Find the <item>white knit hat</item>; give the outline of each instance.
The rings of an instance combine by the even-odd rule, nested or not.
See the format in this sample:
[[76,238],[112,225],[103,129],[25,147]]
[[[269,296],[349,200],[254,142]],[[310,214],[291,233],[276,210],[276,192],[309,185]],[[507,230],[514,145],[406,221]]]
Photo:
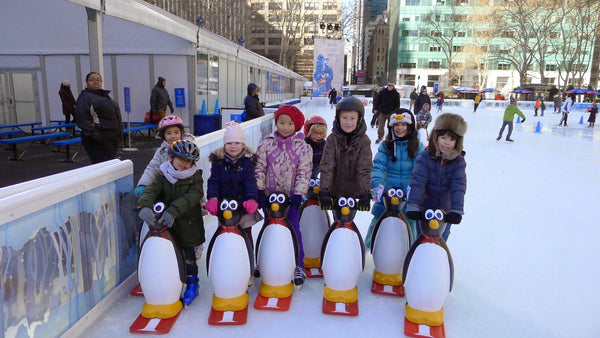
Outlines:
[[65,86],[70,85],[70,84],[69,80],[66,80],[66,79],[62,81],[62,85]]
[[246,142],[244,132],[240,125],[235,121],[231,121],[227,123],[226,124],[226,129],[224,133],[223,142],[225,144],[233,142],[239,142],[245,144]]

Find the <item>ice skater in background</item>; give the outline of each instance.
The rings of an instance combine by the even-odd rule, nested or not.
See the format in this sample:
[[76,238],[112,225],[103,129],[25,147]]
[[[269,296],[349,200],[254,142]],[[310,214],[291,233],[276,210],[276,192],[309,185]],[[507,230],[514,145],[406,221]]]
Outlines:
[[[290,196],[290,205],[287,216],[295,231],[298,239],[300,251],[299,264],[295,271],[294,278],[294,284],[298,287],[302,286],[306,277],[304,270],[304,253],[302,249],[302,238],[299,227],[299,211],[302,200],[308,190],[312,167],[312,148],[304,141],[304,134],[300,131],[303,127],[305,121],[303,113],[296,107],[291,105],[284,105],[277,110],[274,115],[276,130],[273,134],[266,137],[259,145],[257,149],[256,179],[258,191],[259,205],[264,208],[267,203],[267,196],[275,192],[282,192]],[[255,276],[260,275],[257,270]]]
[[575,94],[571,94],[565,101],[561,108],[562,116],[561,120],[559,122],[559,126],[561,126],[564,124],[565,128],[567,125],[568,116],[574,104],[575,98]]
[[[419,139],[414,116],[409,110],[402,108],[397,108],[392,113],[389,119],[388,126],[388,134],[385,141],[380,144],[376,155],[373,161],[373,167],[371,173],[371,191],[373,199],[375,202],[371,211],[373,217],[367,233],[365,241],[366,246],[370,249],[372,232],[379,218],[386,208],[381,197],[383,192],[390,188],[400,188],[404,191],[406,191],[412,175],[413,168],[415,164],[417,156],[424,148]],[[418,233],[415,220],[409,221],[413,236],[412,241],[416,240]],[[406,214],[406,204],[402,211]]]
[[430,112],[430,108],[429,104],[425,103],[424,105],[423,103],[422,109],[417,113],[416,118],[416,129],[417,131],[422,128],[425,129],[427,135],[428,137],[428,126],[432,120],[432,117]]
[[464,211],[464,198],[467,184],[465,154],[463,150],[464,136],[467,130],[467,125],[465,121],[460,115],[448,113],[437,116],[429,141],[428,147],[418,155],[408,189],[407,206],[406,216],[410,219],[421,221],[425,220],[424,212],[428,209],[444,209],[447,213],[444,219],[448,224],[443,234],[443,239],[447,240],[450,233],[451,224],[460,224]]
[[525,122],[526,118],[525,116],[517,106],[516,98],[510,101],[510,105],[506,107],[504,114],[503,123],[500,130],[496,141],[499,141],[502,137],[505,127],[508,126],[508,133],[506,137],[506,141],[511,142],[515,142],[510,137],[512,133],[513,129],[513,120],[515,115],[519,115],[522,119],[522,122]]
[[590,111],[590,115],[587,121],[589,123],[588,127],[594,127],[597,113],[598,113],[598,108],[597,103],[593,103],[589,110]]
[[[202,172],[197,168],[196,163],[200,156],[198,147],[192,142],[179,140],[172,143],[169,150],[169,160],[161,164],[159,168],[161,174],[156,176],[152,183],[148,185],[140,197],[138,203],[141,208],[139,215],[141,219],[150,224],[157,223],[168,228],[178,246],[182,248],[185,260],[187,277],[185,282],[187,286],[183,298],[184,305],[189,306],[198,294],[198,268],[197,261],[202,253],[202,246],[205,240],[205,232],[200,201],[203,196],[203,185]],[[162,201],[167,207],[160,218],[156,220],[152,207],[157,201]]]

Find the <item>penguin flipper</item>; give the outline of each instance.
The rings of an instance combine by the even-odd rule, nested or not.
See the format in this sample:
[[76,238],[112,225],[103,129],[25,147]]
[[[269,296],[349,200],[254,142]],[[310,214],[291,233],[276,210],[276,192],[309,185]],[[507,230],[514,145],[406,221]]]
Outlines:
[[365,246],[364,241],[360,232],[360,230],[359,230],[354,222],[351,223],[352,228],[355,232],[357,236],[361,247],[362,265],[362,269],[364,272],[365,262]]
[[299,264],[300,251],[298,238],[296,233],[293,227],[287,218],[285,218],[284,221],[287,227],[291,234],[294,247],[295,259],[296,266],[300,265]]
[[453,260],[450,252],[444,239],[440,237],[439,241],[439,245],[446,251],[448,259],[449,259],[450,275],[450,286],[449,291],[451,292],[453,285],[453,277],[454,273]]
[[247,234],[242,227],[238,224],[239,225],[236,225],[237,230],[244,240],[247,248],[250,265],[250,268],[251,274],[254,269],[254,254],[252,248],[252,240]]
[[264,221],[258,236],[255,248],[255,256],[256,262],[258,262],[259,254],[259,249],[263,234],[266,228],[269,224],[268,222],[269,218],[268,216],[265,216]]

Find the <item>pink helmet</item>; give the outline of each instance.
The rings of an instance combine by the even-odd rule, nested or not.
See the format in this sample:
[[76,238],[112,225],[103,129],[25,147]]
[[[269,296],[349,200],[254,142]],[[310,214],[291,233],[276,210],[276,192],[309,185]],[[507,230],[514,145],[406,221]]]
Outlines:
[[184,132],[184,124],[181,118],[175,115],[167,115],[159,121],[158,126],[158,128],[159,136],[164,139],[164,133],[167,127],[176,126],[180,128],[182,135]]

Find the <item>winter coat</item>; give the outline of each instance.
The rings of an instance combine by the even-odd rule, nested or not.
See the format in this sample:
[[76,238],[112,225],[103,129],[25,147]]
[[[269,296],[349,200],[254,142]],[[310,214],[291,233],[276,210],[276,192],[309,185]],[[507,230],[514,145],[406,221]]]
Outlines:
[[71,90],[69,87],[62,85],[61,86],[59,91],[59,95],[62,103],[62,107],[63,115],[68,116],[70,115],[75,116],[75,110],[76,102]]
[[591,107],[590,110],[590,115],[587,121],[587,122],[594,123],[595,123],[596,119],[596,116],[598,112],[598,107]]
[[182,247],[195,247],[205,242],[205,232],[200,201],[203,196],[203,186],[202,171],[199,170],[190,177],[186,179],[178,180],[173,186],[161,172],[144,191],[140,197],[138,203],[140,207],[147,207],[152,208],[153,204],[158,201],[164,202],[167,207],[165,211],[170,213],[174,217],[175,221],[173,226],[170,230],[177,243]]
[[396,89],[391,90],[385,89],[381,91],[377,99],[377,105],[373,109],[378,111],[383,114],[389,114],[395,109],[400,107],[400,96]]
[[396,161],[392,161],[392,155],[393,149],[390,149],[385,142],[380,143],[378,151],[373,160],[373,167],[371,171],[371,189],[381,185],[385,190],[392,187],[402,188],[405,192],[411,180],[413,168],[419,153],[423,150],[424,146],[420,143],[414,158],[410,158],[408,151],[408,140],[396,140]]
[[535,103],[535,109],[537,109],[541,108],[541,100],[539,99],[537,99]]
[[410,98],[412,100],[416,100],[418,96],[418,94],[415,89],[412,93],[411,91]]
[[[160,170],[159,169],[160,165],[168,160],[168,153],[170,148],[170,144],[164,140],[159,148],[155,152],[152,158],[146,167],[138,182],[138,186],[142,185],[147,186],[152,183],[152,182]],[[184,140],[193,142],[195,138],[194,136],[186,132],[181,140]]]
[[265,115],[262,105],[259,99],[257,89],[259,88],[256,84],[250,83],[247,88],[247,95],[244,100],[244,104],[246,115],[245,121],[249,121],[255,118],[257,118]]
[[334,87],[328,95],[330,104],[336,104],[337,102],[337,96],[338,96],[337,92]]
[[432,120],[432,116],[429,110],[426,112],[422,110],[420,111],[419,111],[416,117],[416,121],[419,122],[423,121],[427,123],[430,123]]
[[121,115],[118,103],[109,97],[110,91],[102,89],[94,90],[85,88],[80,94],[77,100],[75,118],[81,131],[81,135],[96,142],[100,142],[104,139],[108,139],[119,142],[122,138],[122,130],[123,128]]
[[461,152],[451,159],[444,159],[440,156],[435,156],[435,150],[430,145],[426,150],[421,152],[417,157],[412,176],[408,190],[407,211],[424,211],[428,209],[443,209],[446,213],[455,212],[459,214],[464,214],[464,197],[467,185],[465,153]]
[[312,170],[312,149],[304,140],[304,134],[299,132],[282,140],[277,131],[271,135],[267,136],[259,145],[256,152],[257,160],[255,172],[256,172],[257,189],[263,191],[268,194],[279,191],[289,196],[298,195],[304,196],[308,190],[309,186],[310,177]]
[[167,105],[170,109],[171,113],[174,111],[172,103],[169,96],[168,91],[164,87],[161,80],[154,87],[151,92],[150,105],[152,111],[156,111],[161,110],[166,111]]
[[480,103],[482,98],[481,95],[477,94],[474,99],[474,103],[477,104],[479,104]]
[[207,199],[216,198],[220,201],[224,199],[234,199],[241,203],[251,199],[257,201],[257,188],[255,174],[255,170],[256,156],[252,153],[251,149],[245,146],[242,151],[242,156],[235,161],[226,155],[225,148],[221,147],[210,154],[209,159],[212,163],[210,177],[207,182]]
[[574,103],[571,97],[568,97],[565,101],[563,105],[562,106],[561,111],[563,112],[570,113],[570,112],[572,108]]
[[311,178],[317,178],[319,174],[320,170],[320,163],[323,155],[323,151],[325,147],[326,141],[324,140],[318,143],[313,142],[310,138],[306,138],[305,140],[311,147],[313,152],[312,163],[312,171]]
[[414,106],[414,111],[418,112],[421,110],[424,103],[428,103],[431,108],[431,102],[430,97],[426,94],[419,94],[419,95],[416,100]]
[[334,121],[334,126],[331,133],[327,139],[320,165],[320,188],[323,192],[327,192],[333,197],[344,196],[357,197],[361,195],[370,193],[371,170],[373,165],[370,139],[366,134],[366,124],[363,119],[360,119],[357,127],[354,132],[347,134],[343,132],[339,126],[337,121]]
[[514,117],[514,115],[518,115],[523,119],[525,119],[525,116],[521,111],[515,104],[510,104],[512,105],[507,106],[504,114],[503,121],[513,121]]

